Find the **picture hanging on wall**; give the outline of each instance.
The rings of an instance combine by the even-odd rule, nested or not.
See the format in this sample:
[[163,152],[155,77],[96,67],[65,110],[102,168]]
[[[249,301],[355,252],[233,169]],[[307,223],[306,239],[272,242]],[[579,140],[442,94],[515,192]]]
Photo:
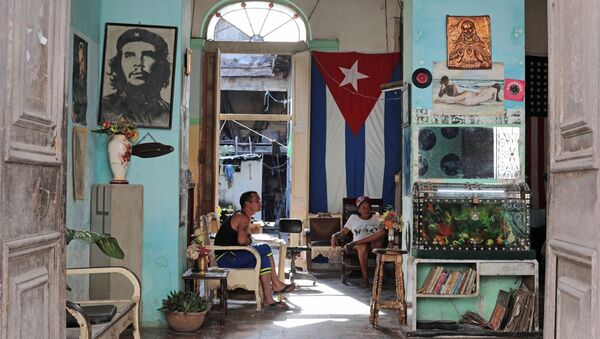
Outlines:
[[447,44],[447,67],[450,69],[492,69],[490,16],[447,16],[446,24]]
[[504,65],[501,63],[493,63],[491,70],[456,70],[448,69],[444,62],[433,62],[432,106],[433,114],[438,115],[468,115],[491,116],[499,116],[504,114]]
[[73,37],[73,57],[72,80],[72,121],[82,125],[86,125],[87,105],[88,101],[87,96],[87,86],[88,42],[81,37],[75,34]]
[[85,196],[85,180],[86,156],[88,133],[88,129],[83,127],[79,127],[73,127],[72,160],[73,182],[73,191],[75,200],[84,200]]
[[100,105],[99,123],[106,121],[116,121],[121,114],[135,123],[138,127],[170,129],[172,117],[176,43],[177,39],[177,27],[118,24],[106,23],[101,92],[102,99]]

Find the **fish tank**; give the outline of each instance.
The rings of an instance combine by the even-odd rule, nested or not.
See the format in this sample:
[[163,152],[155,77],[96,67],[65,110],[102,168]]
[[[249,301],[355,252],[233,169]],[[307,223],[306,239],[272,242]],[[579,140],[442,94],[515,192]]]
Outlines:
[[438,183],[418,182],[414,184],[413,195],[414,218],[413,223],[413,250],[418,257],[442,257],[449,258],[448,253],[455,253],[457,258],[471,258],[484,259],[488,258],[527,259],[535,256],[535,252],[530,249],[530,190],[526,183],[514,184],[484,184]]

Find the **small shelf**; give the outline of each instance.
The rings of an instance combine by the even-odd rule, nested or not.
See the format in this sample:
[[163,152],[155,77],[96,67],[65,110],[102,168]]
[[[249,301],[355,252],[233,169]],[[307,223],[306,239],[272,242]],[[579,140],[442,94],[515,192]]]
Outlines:
[[479,296],[479,292],[477,289],[476,293],[468,294],[448,294],[444,295],[434,294],[417,294],[416,297],[419,298],[470,298],[477,297]]

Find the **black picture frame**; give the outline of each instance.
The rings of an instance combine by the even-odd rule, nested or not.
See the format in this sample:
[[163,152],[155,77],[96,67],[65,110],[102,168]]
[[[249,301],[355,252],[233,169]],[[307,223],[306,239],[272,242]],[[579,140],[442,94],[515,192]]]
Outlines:
[[122,115],[135,123],[138,127],[160,129],[171,129],[172,124],[174,92],[175,65],[177,46],[177,27],[169,26],[140,25],[116,23],[106,23],[105,30],[98,123],[105,121],[116,121],[118,117]]
[[410,85],[410,84],[406,83],[402,91],[402,127],[403,129],[410,126],[411,115],[410,90],[411,92]]

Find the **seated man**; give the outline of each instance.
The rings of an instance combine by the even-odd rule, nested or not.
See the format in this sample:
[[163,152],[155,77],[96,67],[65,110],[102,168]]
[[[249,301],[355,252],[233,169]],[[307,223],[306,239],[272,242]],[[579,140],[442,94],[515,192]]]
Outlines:
[[369,196],[362,196],[356,199],[356,204],[359,214],[354,214],[350,216],[341,231],[340,231],[331,236],[331,245],[334,249],[336,245],[336,239],[340,236],[345,236],[351,232],[353,235],[353,241],[349,243],[345,246],[345,250],[352,250],[355,246],[358,253],[359,263],[362,275],[362,281],[360,286],[364,288],[369,287],[368,274],[368,255],[370,249],[383,247],[383,241],[387,233],[381,226],[376,215],[371,212],[371,206]]
[[[260,198],[257,193],[253,191],[249,191],[242,194],[240,198],[240,203],[242,210],[235,213],[223,222],[216,235],[214,244],[220,246],[252,246],[258,251],[261,257],[261,267],[260,280],[263,291],[263,306],[267,309],[279,309],[288,310],[288,305],[282,302],[276,302],[273,298],[273,292],[289,292],[294,290],[295,285],[291,284],[287,285],[280,281],[276,272],[273,256],[270,246],[266,244],[251,244],[251,235],[249,227],[251,216],[262,209]],[[250,252],[243,250],[238,250],[234,251],[216,251],[217,261],[219,267],[230,268],[250,268],[256,266],[256,259]]]

